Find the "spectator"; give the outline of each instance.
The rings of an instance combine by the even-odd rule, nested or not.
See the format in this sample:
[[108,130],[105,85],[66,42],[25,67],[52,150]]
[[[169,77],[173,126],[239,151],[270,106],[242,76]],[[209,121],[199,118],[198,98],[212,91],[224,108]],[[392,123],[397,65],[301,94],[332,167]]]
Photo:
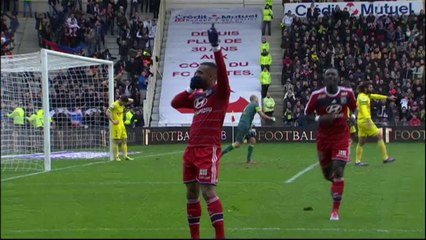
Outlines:
[[142,105],[144,98],[145,100],[146,94],[147,89],[148,81],[145,75],[146,73],[143,71],[142,71],[139,76],[138,79],[138,84],[140,96],[140,102]]
[[271,22],[273,18],[273,12],[271,8],[267,5],[265,5],[265,7],[263,11],[263,20],[262,35],[265,35],[266,31],[266,27],[268,27],[268,34],[270,37],[271,33]]
[[154,39],[156,35],[157,27],[156,22],[155,20],[151,20],[150,23],[148,31],[148,48],[150,52],[152,52],[154,45]]
[[100,40],[96,40],[101,37],[99,36],[97,36],[95,29],[91,27],[89,27],[88,29],[87,27],[85,34],[84,32],[85,42],[86,42],[88,47],[88,51],[87,52],[90,57],[94,55],[96,53],[97,47],[97,42],[100,42]]
[[142,114],[141,110],[136,110],[135,115],[132,117],[134,117],[135,127],[144,127],[145,125],[144,119]]
[[9,30],[10,34],[14,35],[19,26],[20,25],[18,20],[17,15],[16,13],[12,14],[12,16],[8,15],[6,11],[4,14],[4,15],[9,18],[10,22],[9,23]]
[[268,89],[271,83],[272,82],[270,73],[266,67],[264,67],[262,72],[261,73],[260,77],[261,89],[261,96],[263,100],[266,96],[268,91]]
[[292,106],[290,102],[287,102],[287,105],[286,103],[285,108],[283,114],[283,118],[284,126],[292,126],[293,124],[294,118],[292,110]]
[[421,126],[421,124],[422,124],[420,119],[419,119],[417,115],[413,114],[411,119],[409,121],[409,126]]
[[81,109],[79,107],[75,107],[73,112],[67,110],[66,108],[65,113],[66,114],[69,116],[71,122],[71,126],[74,128],[81,127],[82,125],[83,119],[83,115]]
[[264,48],[262,54],[261,52],[260,61],[261,68],[262,70],[266,67],[267,70],[270,71],[270,66],[272,63],[272,57],[270,53],[265,49]]
[[32,0],[24,0],[24,17],[27,17],[27,14],[29,17],[33,17],[32,10]]
[[[143,12],[149,12],[151,11],[150,6],[150,0],[140,0],[141,5],[140,6],[140,11]],[[144,11],[144,7],[145,5],[145,9]]]
[[265,49],[268,53],[270,51],[270,47],[269,42],[268,43],[266,37],[262,37],[261,50],[261,54]]
[[124,116],[124,123],[126,128],[130,128],[128,127],[134,128],[135,126],[134,117],[134,113],[132,109],[130,108],[126,108]]
[[263,111],[267,116],[272,117],[275,109],[275,102],[274,100],[268,92],[266,96],[263,100]]
[[313,1],[307,11],[307,20],[312,24],[316,22],[317,22],[319,15],[319,8],[317,8],[316,9],[315,4]]
[[281,23],[281,27],[282,29],[281,34],[283,34],[284,29],[288,29],[288,32],[292,32],[293,16],[290,9],[284,16]]
[[151,12],[153,13],[153,17],[154,19],[158,19],[159,10],[160,4],[160,0],[150,0],[151,8]]
[[128,41],[125,40],[121,40],[120,42],[120,38],[117,38],[117,44],[119,45],[119,49],[120,61],[124,62],[127,61],[128,54],[129,50],[129,45]]

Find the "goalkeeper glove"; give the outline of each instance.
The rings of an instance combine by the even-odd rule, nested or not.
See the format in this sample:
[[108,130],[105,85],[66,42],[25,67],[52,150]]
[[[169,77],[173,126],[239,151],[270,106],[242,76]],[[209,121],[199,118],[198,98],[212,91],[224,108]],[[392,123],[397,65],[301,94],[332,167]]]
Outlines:
[[218,33],[215,27],[214,28],[214,23],[213,23],[211,28],[208,31],[208,35],[209,41],[212,47],[217,47],[219,44]]
[[275,122],[276,120],[276,118],[274,117],[272,117],[272,121]]

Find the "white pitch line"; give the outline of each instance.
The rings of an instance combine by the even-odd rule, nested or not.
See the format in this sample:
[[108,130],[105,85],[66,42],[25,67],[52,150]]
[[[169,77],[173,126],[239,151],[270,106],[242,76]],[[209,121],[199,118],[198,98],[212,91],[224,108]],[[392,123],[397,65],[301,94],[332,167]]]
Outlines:
[[[412,230],[404,229],[355,229],[333,228],[291,228],[271,227],[267,228],[255,227],[247,227],[245,228],[226,228],[226,230],[231,231],[241,232],[246,231],[278,231],[289,232],[293,231],[308,232],[355,232],[378,233],[390,233],[394,232],[407,233],[421,233],[426,231],[423,229],[416,229]],[[101,227],[99,228],[86,228],[64,229],[32,229],[10,230],[6,230],[2,233],[37,233],[68,232],[76,232],[99,231],[147,231],[187,231],[189,228],[184,227],[176,228],[111,228]]]
[[290,183],[292,182],[305,173],[309,171],[319,164],[319,162],[317,162],[309,166],[292,177],[285,182],[286,183]]
[[[53,169],[50,172],[58,171],[75,168],[84,167],[93,165],[98,164],[110,163],[114,161],[96,161],[98,162],[94,162],[77,165],[70,166],[61,168]],[[45,171],[43,172],[39,172],[22,175],[12,177],[8,178],[2,179],[1,180],[2,183],[8,181],[26,177],[37,175],[45,173],[50,173]],[[177,151],[173,152],[157,154],[154,154],[137,157],[139,158],[143,158],[160,156],[171,155],[178,153],[182,153],[184,151]]]
[[[157,181],[109,181],[105,182],[54,182],[50,183],[40,182],[33,183],[35,182],[18,183],[15,185],[20,186],[46,186],[44,185],[53,186],[74,186],[81,187],[79,186],[92,187],[106,186],[123,185],[162,185],[166,186],[175,185],[183,185],[183,181],[167,181],[163,182]],[[279,185],[282,181],[219,181],[219,184],[232,185],[256,185],[275,184]]]

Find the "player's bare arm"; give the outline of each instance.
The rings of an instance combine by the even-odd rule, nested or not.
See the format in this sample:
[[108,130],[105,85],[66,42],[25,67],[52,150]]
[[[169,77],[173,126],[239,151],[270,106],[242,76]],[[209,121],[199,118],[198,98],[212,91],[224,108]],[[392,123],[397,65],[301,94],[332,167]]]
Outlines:
[[115,125],[117,125],[119,122],[113,119],[111,111],[109,109],[106,111],[106,115],[111,122]]
[[258,112],[258,113],[262,118],[262,119],[266,120],[270,120],[275,122],[275,117],[271,117],[267,115],[262,111]]

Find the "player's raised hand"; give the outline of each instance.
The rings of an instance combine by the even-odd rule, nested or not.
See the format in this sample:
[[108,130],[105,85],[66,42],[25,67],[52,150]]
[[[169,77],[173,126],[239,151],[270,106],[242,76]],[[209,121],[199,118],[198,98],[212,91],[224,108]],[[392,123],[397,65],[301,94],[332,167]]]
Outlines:
[[217,47],[219,44],[218,33],[215,27],[214,28],[214,23],[213,23],[211,28],[208,31],[208,35],[209,41],[212,47]]
[[116,125],[119,123],[117,120],[112,120],[112,122],[115,126]]

